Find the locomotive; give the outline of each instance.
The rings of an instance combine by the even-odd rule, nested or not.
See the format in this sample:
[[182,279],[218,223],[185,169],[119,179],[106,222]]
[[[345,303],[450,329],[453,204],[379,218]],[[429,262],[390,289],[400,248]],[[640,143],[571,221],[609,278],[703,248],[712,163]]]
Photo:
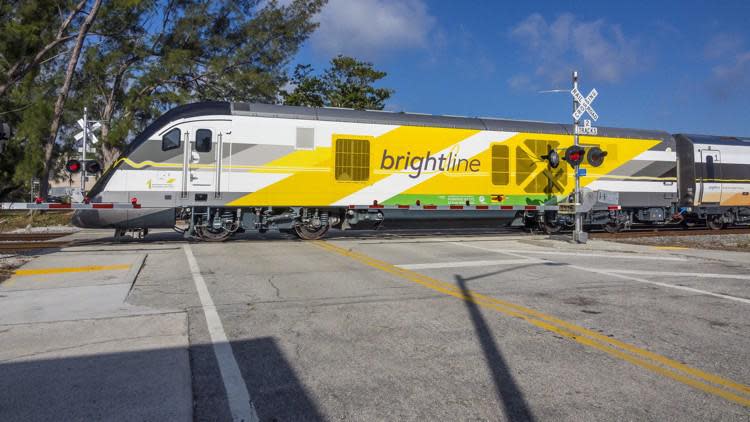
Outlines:
[[[175,107],[158,118],[137,135],[121,158],[102,175],[87,196],[92,203],[127,202],[140,204],[136,209],[76,210],[73,224],[85,228],[115,228],[116,235],[131,230],[174,227],[178,219],[189,222],[184,234],[207,241],[223,241],[237,232],[275,229],[307,239],[322,238],[329,229],[370,229],[382,227],[385,221],[441,227],[459,222],[538,226],[553,232],[572,225],[572,216],[561,211],[576,186],[573,168],[549,158],[573,146],[572,126],[552,123],[329,108],[316,108],[228,102],[202,102]],[[732,224],[750,224],[750,140],[742,138],[688,135],[649,130],[601,128],[595,136],[580,136],[581,151],[588,157],[581,164],[580,186],[598,198],[585,214],[585,222],[615,232],[636,224],[705,224],[716,230]]]

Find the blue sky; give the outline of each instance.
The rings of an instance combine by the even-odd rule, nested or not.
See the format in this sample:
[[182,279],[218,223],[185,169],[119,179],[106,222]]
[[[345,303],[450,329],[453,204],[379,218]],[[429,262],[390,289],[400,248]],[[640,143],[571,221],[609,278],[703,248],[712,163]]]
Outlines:
[[297,61],[323,68],[338,52],[374,62],[376,67],[389,73],[381,85],[397,90],[388,104],[388,110],[472,116],[492,116],[518,119],[569,122],[572,104],[569,94],[539,94],[540,90],[570,87],[570,70],[579,69],[584,96],[594,86],[600,93],[594,105],[600,116],[597,125],[657,129],[679,132],[750,136],[750,1],[570,1],[522,1],[376,0],[331,0],[318,17],[321,26],[299,53]]

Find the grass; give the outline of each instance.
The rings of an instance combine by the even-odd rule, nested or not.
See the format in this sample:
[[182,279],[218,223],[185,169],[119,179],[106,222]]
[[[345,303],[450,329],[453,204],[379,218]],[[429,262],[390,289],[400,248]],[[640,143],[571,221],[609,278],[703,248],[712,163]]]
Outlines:
[[24,228],[28,226],[35,227],[60,226],[70,226],[73,212],[69,211],[35,211],[31,213],[28,211],[2,211],[0,214],[0,232],[5,232],[20,228]]

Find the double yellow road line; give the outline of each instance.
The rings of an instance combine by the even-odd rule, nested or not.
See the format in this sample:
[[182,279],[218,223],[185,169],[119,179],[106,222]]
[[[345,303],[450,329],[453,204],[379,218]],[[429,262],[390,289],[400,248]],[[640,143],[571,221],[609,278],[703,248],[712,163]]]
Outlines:
[[651,371],[703,391],[742,405],[750,407],[750,387],[723,377],[694,368],[663,356],[559,319],[523,306],[469,291],[463,291],[456,285],[438,280],[370,257],[366,255],[339,247],[323,241],[315,241],[315,245],[331,252],[350,258],[368,266],[378,269],[441,293],[452,296],[527,322],[535,326],[554,333]]

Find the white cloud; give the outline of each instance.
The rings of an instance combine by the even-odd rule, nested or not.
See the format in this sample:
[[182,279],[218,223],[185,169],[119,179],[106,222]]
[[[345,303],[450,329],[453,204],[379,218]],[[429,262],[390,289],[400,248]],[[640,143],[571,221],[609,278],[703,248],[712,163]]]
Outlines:
[[[618,82],[630,73],[638,70],[643,64],[643,58],[639,55],[637,40],[626,37],[620,25],[610,24],[602,19],[587,21],[577,19],[573,14],[562,14],[549,24],[542,15],[534,13],[511,29],[510,37],[521,44],[533,66],[532,74],[548,83],[558,84],[568,79],[572,70],[579,70],[586,79],[608,82]],[[517,85],[519,79],[515,76],[510,84]]]
[[709,84],[709,88],[714,96],[720,100],[724,100],[733,97],[750,95],[750,51],[744,51],[733,55],[729,62],[717,65],[712,68],[712,79]]
[[725,33],[719,33],[712,37],[707,43],[704,49],[704,54],[707,59],[719,59],[728,55],[732,55],[741,49],[743,43],[741,37],[735,34]]
[[317,17],[321,27],[310,38],[311,46],[317,51],[328,56],[343,54],[365,59],[376,57],[387,51],[427,47],[429,35],[435,24],[435,18],[429,13],[423,0],[330,0]]
[[712,97],[717,100],[722,101],[738,97],[745,97],[750,94],[750,51],[745,46],[745,41],[741,35],[721,31],[709,39],[704,47],[704,58],[711,63],[710,75],[705,85]]

